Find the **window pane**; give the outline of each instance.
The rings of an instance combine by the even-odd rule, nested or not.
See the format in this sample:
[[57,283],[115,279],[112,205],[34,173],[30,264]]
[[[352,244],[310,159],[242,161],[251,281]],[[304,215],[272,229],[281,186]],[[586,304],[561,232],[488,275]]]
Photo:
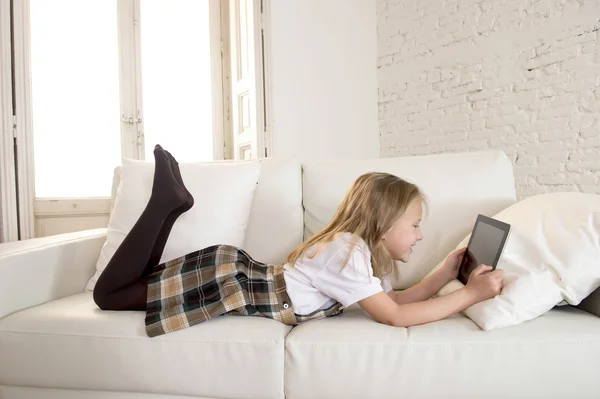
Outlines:
[[115,1],[97,0],[31,0],[31,50],[33,125],[36,197],[77,197],[110,196],[113,169],[121,163],[119,103],[117,8]]
[[204,161],[213,160],[213,144],[209,10],[209,1],[187,0],[142,0],[140,4],[141,56],[144,128],[146,159],[153,160],[153,149],[156,144],[160,144],[174,155],[179,162]]

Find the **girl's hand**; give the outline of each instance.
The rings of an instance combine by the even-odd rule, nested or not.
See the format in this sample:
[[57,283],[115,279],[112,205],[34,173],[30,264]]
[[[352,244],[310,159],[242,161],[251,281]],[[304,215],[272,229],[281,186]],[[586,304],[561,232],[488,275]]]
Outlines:
[[477,302],[489,299],[494,297],[500,293],[503,287],[503,270],[498,269],[488,273],[485,273],[493,269],[491,266],[484,265],[480,265],[475,269],[473,270],[469,277],[466,288],[471,294]]
[[449,254],[443,266],[438,269],[438,272],[444,285],[458,277],[459,267],[462,261],[462,259],[466,250],[466,247],[456,250]]

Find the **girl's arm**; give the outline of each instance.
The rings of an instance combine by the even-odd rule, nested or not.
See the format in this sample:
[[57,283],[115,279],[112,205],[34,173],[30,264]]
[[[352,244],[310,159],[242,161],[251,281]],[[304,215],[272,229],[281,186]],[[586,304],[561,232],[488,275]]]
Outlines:
[[464,310],[477,302],[494,297],[500,293],[502,285],[503,270],[482,274],[492,268],[488,266],[481,265],[471,273],[467,286],[445,296],[418,302],[399,304],[393,301],[390,296],[382,292],[366,298],[357,303],[378,322],[393,326],[406,327],[423,324],[443,319],[451,315]]
[[466,251],[466,246],[449,254],[443,266],[419,283],[405,290],[388,294],[398,304],[404,304],[423,301],[429,299],[445,285],[450,281],[456,279],[459,271],[459,267],[463,256]]
[[443,287],[447,282],[447,278],[440,273],[435,272],[417,284],[407,289],[400,291],[390,291],[389,296],[398,304],[403,304],[423,301],[429,299]]

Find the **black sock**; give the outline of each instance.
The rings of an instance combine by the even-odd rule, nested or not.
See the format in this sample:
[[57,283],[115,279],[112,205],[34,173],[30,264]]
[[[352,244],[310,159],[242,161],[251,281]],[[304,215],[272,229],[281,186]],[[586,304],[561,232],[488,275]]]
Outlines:
[[[140,299],[141,291],[144,287],[140,282],[144,272],[149,266],[156,266],[150,264],[151,253],[160,250],[161,254],[165,244],[156,242],[163,228],[167,228],[167,218],[172,225],[176,218],[170,218],[171,214],[182,206],[187,200],[186,190],[178,183],[172,171],[170,159],[158,144],[154,149],[155,167],[151,196],[144,210],[111,259],[97,281],[94,291],[94,299],[99,306],[104,309],[125,309],[133,307]],[[118,291],[119,295],[110,295]]]
[[159,264],[161,258],[169,236],[173,226],[178,217],[190,209],[194,204],[194,198],[184,185],[180,172],[178,163],[172,155],[166,150],[164,150],[168,157],[169,157],[173,174],[178,183],[185,189],[187,197],[185,203],[170,213],[163,224],[150,257],[148,264],[143,273],[144,276],[151,274],[155,266]]

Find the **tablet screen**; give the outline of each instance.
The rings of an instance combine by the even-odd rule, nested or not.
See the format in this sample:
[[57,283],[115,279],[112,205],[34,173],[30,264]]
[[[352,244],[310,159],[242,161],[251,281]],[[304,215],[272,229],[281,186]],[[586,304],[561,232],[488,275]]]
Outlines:
[[508,231],[485,222],[480,219],[476,224],[469,243],[468,248],[459,273],[459,281],[466,285],[470,274],[478,265],[483,264],[491,266],[495,269],[497,264],[498,259],[504,245]]

